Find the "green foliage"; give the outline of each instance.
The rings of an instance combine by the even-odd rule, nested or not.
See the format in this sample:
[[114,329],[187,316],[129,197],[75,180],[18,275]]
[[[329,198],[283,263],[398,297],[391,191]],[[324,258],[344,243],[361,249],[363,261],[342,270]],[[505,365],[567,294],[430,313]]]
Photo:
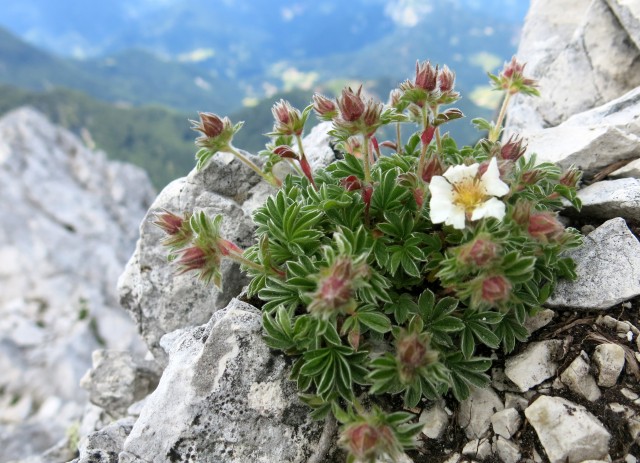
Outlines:
[[[325,101],[317,111],[335,112],[333,123],[343,148],[342,159],[307,176],[287,175],[279,191],[254,213],[258,242],[244,252],[244,267],[253,280],[248,291],[263,300],[263,321],[267,345],[296,357],[291,375],[317,419],[332,413],[344,424],[341,441],[350,454],[348,461],[370,462],[385,454],[393,458],[412,445],[418,426],[405,425],[412,417],[403,412],[386,411],[389,396],[399,395],[408,409],[451,392],[458,401],[467,398],[471,388],[487,385],[491,350],[501,348],[508,353],[529,335],[524,325],[526,318],[539,310],[559,279],[576,277],[572,261],[560,253],[581,243],[577,232],[563,227],[554,214],[563,196],[576,204],[575,185],[579,175],[562,175],[558,167],[524,158],[519,140],[502,143],[483,139],[474,146],[459,147],[452,139],[439,133],[441,126],[460,116],[458,110],[440,109],[441,102],[452,103],[460,96],[452,88],[449,70],[420,64],[415,81],[401,84],[406,98],[401,106],[382,109],[380,104],[360,97],[359,91],[346,90],[333,106]],[[378,126],[412,120],[419,129],[404,142],[398,139],[386,145],[404,148],[380,157],[374,137]],[[379,406],[368,412],[362,407],[362,394]],[[519,75],[518,85],[533,89],[536,83]],[[477,120],[480,129],[498,130],[501,126]],[[439,71],[445,74],[433,90],[428,83]],[[295,157],[304,168],[304,152]],[[515,59],[508,66],[521,70]],[[378,439],[390,432],[394,439]]]

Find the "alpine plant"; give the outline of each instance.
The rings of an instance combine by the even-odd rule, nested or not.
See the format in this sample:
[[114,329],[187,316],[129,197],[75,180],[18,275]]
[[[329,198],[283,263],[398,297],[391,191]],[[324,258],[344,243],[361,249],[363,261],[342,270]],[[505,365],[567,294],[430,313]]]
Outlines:
[[[211,113],[202,113],[192,127],[202,134],[197,140],[199,170],[219,151],[231,152],[278,190],[255,213],[256,243],[244,251],[220,235],[221,216],[208,217],[201,211],[158,211],[155,223],[167,234],[164,242],[179,273],[194,271],[203,281],[221,285],[220,263],[224,259],[237,260],[252,279],[247,292],[261,300],[265,343],[295,358],[290,376],[315,419],[333,415],[342,425],[339,443],[348,454],[348,462],[373,462],[382,456],[393,460],[415,445],[421,426],[412,412],[422,403],[451,393],[458,401],[467,397],[472,386],[485,387],[492,349],[512,350],[529,336],[523,322],[541,308],[559,278],[575,278],[574,263],[561,253],[582,243],[576,230],[562,226],[556,215],[563,198],[580,208],[575,189],[581,173],[573,168],[564,173],[554,164],[536,162],[534,153],[525,157],[526,143],[516,136],[500,141],[507,104],[514,94],[537,95],[536,82],[523,75],[524,65],[513,58],[498,75],[489,75],[494,88],[506,94],[496,123],[477,118],[471,122],[487,135],[473,146],[460,147],[442,128],[464,114],[451,106],[461,97],[455,90],[455,75],[449,68],[418,61],[415,76],[391,92],[388,105],[374,100],[359,89],[345,88],[335,100],[316,93],[311,104],[301,112],[282,99],[272,107],[275,123],[260,167],[232,146],[232,138],[241,126]],[[339,159],[326,168],[313,171],[301,144],[306,119],[313,110],[320,120],[330,121]],[[376,133],[383,126],[391,126],[394,139],[378,141]],[[272,169],[280,161],[288,164],[290,174],[280,179]],[[393,409],[394,397],[402,398],[403,410]],[[415,132],[403,139],[402,132],[406,126]]]

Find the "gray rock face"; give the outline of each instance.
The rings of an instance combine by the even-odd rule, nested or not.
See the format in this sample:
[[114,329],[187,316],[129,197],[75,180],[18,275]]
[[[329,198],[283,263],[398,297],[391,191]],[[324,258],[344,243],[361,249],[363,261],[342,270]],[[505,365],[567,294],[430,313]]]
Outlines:
[[118,463],[118,456],[123,446],[125,440],[131,431],[135,420],[129,417],[114,422],[95,432],[83,438],[79,445],[79,450],[80,456],[76,463]]
[[606,309],[640,294],[640,243],[630,231],[622,218],[615,218],[606,222],[586,237],[583,246],[567,253],[576,261],[577,281],[559,281],[555,291],[546,304],[551,307],[567,307],[586,310]]
[[117,303],[116,281],[138,237],[138,226],[155,193],[142,169],[124,163],[108,161],[103,153],[90,151],[71,133],[52,124],[34,110],[25,108],[11,112],[0,120],[0,288],[0,391],[0,401],[10,398],[22,411],[7,409],[4,418],[12,414],[14,418],[0,425],[0,460],[5,461],[42,451],[62,438],[71,422],[80,416],[87,395],[78,386],[79,380],[91,364],[91,350],[102,347],[142,353],[144,348],[130,319]]
[[577,463],[590,459],[603,459],[609,453],[609,446],[610,434],[597,419],[583,407],[558,397],[541,396],[525,410],[526,417],[535,430],[544,448],[551,463]]
[[582,200],[583,206],[580,213],[585,216],[603,219],[609,219],[617,217],[622,217],[628,220],[640,221],[640,179],[630,178],[622,178],[622,179],[602,181],[591,184],[578,192],[578,197]]
[[637,30],[623,27],[623,23],[632,26],[631,14],[621,21],[623,9],[629,11],[628,2],[598,0],[588,1],[565,0],[555,1],[548,0],[533,3],[526,20],[518,56],[520,60],[527,62],[527,69],[530,76],[538,79],[542,96],[538,98],[516,98],[510,109],[510,126],[518,130],[523,129],[528,132],[559,124],[572,115],[601,105],[622,95],[640,84],[640,51],[637,44]]
[[108,411],[111,416],[118,417],[126,417],[127,410],[133,403],[146,397],[156,386],[158,382],[158,375],[152,365],[139,365],[130,353],[125,351],[113,351],[97,350],[92,353],[93,368],[87,372],[81,380],[80,385],[89,392],[89,400],[94,404]]
[[147,400],[138,420],[126,441],[119,462],[164,462],[168,460],[180,462],[192,461],[216,463],[221,461],[246,462],[306,462],[316,449],[322,429],[322,424],[310,421],[308,408],[298,401],[294,384],[287,380],[287,367],[284,357],[273,355],[261,339],[261,317],[259,311],[251,306],[234,299],[225,310],[217,311],[206,326],[176,332],[165,337],[162,342],[169,354],[170,360],[157,389]]
[[162,336],[177,329],[196,326],[206,323],[215,311],[225,306],[233,296],[238,294],[247,281],[239,270],[238,266],[227,261],[223,263],[223,291],[203,284],[191,274],[177,275],[176,268],[167,262],[167,249],[160,244],[164,233],[152,224],[153,214],[164,209],[179,214],[201,209],[211,216],[223,214],[222,235],[244,248],[252,244],[254,226],[249,215],[242,208],[242,204],[253,195],[252,187],[260,181],[258,176],[250,169],[230,155],[218,153],[211,161],[206,168],[199,172],[194,170],[186,177],[174,181],[163,190],[152,204],[140,227],[140,237],[136,249],[119,281],[120,302],[133,317],[150,350],[159,363],[164,364],[167,358],[158,343]]

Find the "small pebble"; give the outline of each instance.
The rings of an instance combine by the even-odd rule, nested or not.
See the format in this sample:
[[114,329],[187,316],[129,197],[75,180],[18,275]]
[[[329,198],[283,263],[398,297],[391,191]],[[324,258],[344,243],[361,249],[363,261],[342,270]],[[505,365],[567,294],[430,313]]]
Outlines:
[[637,400],[640,396],[638,396],[638,394],[631,390],[627,388],[622,388],[620,391],[625,397],[632,401]]

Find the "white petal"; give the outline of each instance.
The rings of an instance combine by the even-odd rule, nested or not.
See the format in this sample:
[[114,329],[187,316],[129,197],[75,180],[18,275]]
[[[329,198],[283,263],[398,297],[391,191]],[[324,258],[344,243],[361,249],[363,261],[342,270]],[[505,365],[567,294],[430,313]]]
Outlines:
[[490,198],[490,199],[481,204],[477,207],[474,210],[471,217],[471,220],[478,220],[485,217],[493,217],[501,221],[505,217],[506,209],[505,204],[501,201],[495,198]]
[[463,165],[457,165],[451,167],[442,175],[453,184],[455,184],[469,180],[475,178],[478,172],[479,164],[476,163],[469,166]]
[[450,215],[454,206],[453,201],[453,188],[442,176],[434,176],[431,180],[429,187],[431,194],[431,198],[429,203],[430,207],[430,217],[432,222],[436,224],[444,222]]
[[451,225],[457,229],[465,229],[465,212],[463,208],[458,207],[454,207],[445,223],[447,225]]
[[481,182],[484,187],[487,194],[494,196],[501,197],[509,192],[509,186],[501,181],[496,159],[494,156],[491,160],[487,169],[481,178]]

